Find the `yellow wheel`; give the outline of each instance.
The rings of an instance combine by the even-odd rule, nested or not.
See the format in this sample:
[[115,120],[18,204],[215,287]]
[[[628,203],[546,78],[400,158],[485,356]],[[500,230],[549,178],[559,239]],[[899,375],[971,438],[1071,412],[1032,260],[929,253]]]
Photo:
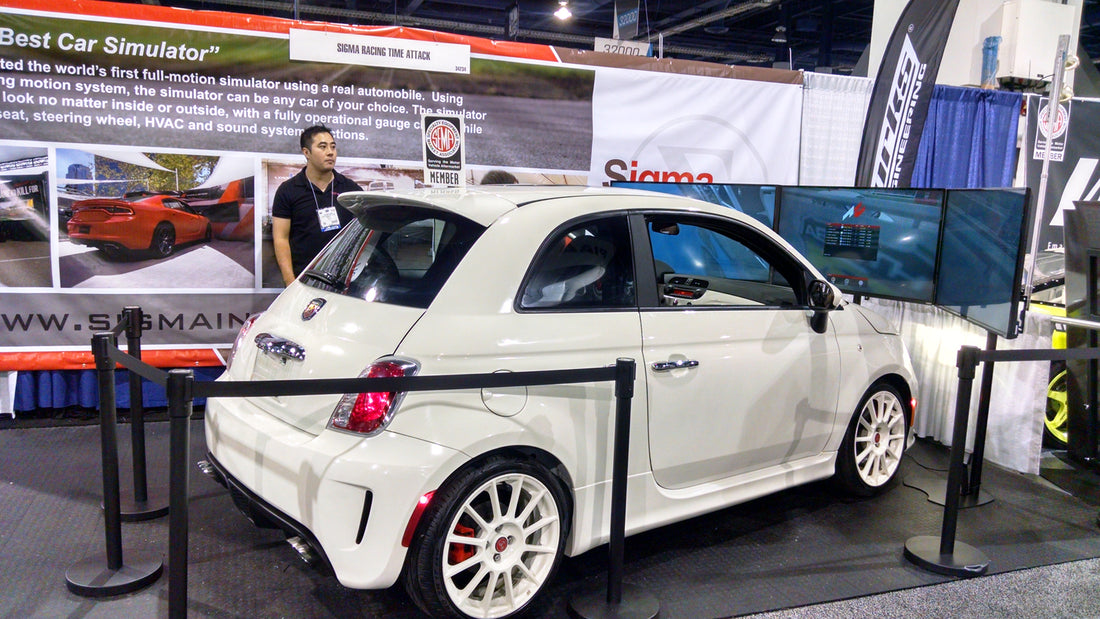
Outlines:
[[1049,446],[1057,448],[1065,448],[1067,444],[1068,409],[1066,380],[1068,371],[1064,369],[1055,375],[1048,384],[1047,401],[1044,430],[1044,435]]

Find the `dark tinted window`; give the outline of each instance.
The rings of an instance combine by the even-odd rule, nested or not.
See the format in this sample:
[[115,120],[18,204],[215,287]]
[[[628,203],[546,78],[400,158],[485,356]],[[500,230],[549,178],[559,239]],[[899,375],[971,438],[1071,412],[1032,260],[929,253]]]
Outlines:
[[636,303],[632,254],[629,234],[624,216],[584,222],[570,227],[554,236],[536,258],[523,290],[520,305],[526,309],[587,309],[633,307]]
[[453,214],[427,209],[404,206],[382,206],[369,209],[358,219],[353,221],[324,249],[299,279],[306,284],[372,302],[380,302],[424,308],[428,307],[462,258],[484,230],[482,226]]

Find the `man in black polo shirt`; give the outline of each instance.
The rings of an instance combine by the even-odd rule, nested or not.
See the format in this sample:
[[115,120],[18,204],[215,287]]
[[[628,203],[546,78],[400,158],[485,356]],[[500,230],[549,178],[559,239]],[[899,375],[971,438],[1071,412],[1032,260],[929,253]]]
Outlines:
[[321,125],[316,125],[303,130],[299,142],[307,164],[299,173],[282,183],[275,193],[272,210],[272,232],[275,255],[284,283],[288,285],[299,275],[318,253],[353,217],[350,211],[339,205],[336,199],[341,193],[362,190],[356,183],[334,170],[337,154],[336,144],[330,129]]

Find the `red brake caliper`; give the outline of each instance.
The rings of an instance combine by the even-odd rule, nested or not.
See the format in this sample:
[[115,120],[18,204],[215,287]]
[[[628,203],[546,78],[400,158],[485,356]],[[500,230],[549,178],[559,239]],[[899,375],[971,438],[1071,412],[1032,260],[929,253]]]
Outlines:
[[[448,550],[448,559],[450,565],[457,565],[475,555],[475,547],[471,545],[452,543]],[[475,530],[460,523],[457,523],[454,529],[455,534],[462,537],[474,537],[476,533]]]

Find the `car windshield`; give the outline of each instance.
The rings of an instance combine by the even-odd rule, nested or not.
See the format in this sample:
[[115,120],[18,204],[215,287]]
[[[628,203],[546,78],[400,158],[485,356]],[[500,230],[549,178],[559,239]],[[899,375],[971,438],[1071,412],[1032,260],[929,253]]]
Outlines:
[[301,276],[300,281],[308,285],[369,301],[423,308],[427,308],[468,250],[484,231],[484,227],[452,213],[402,205],[372,206],[346,226],[334,240],[327,245]]

